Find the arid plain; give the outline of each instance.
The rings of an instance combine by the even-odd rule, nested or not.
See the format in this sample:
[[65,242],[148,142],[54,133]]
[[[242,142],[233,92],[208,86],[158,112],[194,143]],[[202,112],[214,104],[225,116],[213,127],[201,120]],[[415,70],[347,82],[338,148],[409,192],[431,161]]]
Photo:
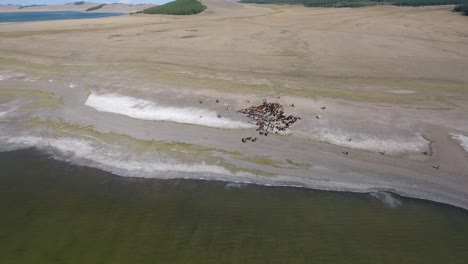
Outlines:
[[[320,189],[366,192],[381,190],[450,204],[468,209],[468,19],[451,11],[451,6],[413,8],[386,6],[350,9],[316,8],[282,5],[244,5],[218,0],[204,1],[209,8],[197,16],[136,15],[96,19],[0,24],[0,141],[3,149],[36,146],[75,163],[101,168],[123,176],[203,178],[276,185],[294,185]],[[261,103],[265,100],[284,104],[286,113],[302,117],[285,133],[260,136],[247,118],[236,110]],[[241,137],[258,137],[256,142],[241,143]]]

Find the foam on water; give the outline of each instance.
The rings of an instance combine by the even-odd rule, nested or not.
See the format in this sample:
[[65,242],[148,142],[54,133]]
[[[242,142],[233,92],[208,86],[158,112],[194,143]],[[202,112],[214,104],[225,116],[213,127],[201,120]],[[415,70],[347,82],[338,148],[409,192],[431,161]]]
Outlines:
[[463,135],[459,134],[452,133],[451,136],[454,139],[461,145],[464,150],[468,152],[468,137]]
[[35,147],[47,151],[57,158],[73,162],[80,165],[91,166],[125,176],[145,177],[149,178],[154,177],[162,177],[157,172],[208,173],[222,175],[229,175],[248,176],[248,173],[232,173],[220,166],[203,163],[181,163],[175,160],[163,159],[155,155],[131,153],[128,149],[115,145],[104,144],[97,140],[92,140],[70,137],[57,137],[59,138],[24,135],[10,137],[4,136],[0,136],[1,145],[7,145],[7,150]]
[[[307,137],[319,141],[330,143],[336,145],[355,149],[359,149],[373,151],[384,151],[388,154],[398,154],[412,152],[418,152],[426,150],[428,147],[429,142],[419,134],[415,134],[412,138],[400,138],[396,139],[388,138],[384,139],[375,135],[359,133],[358,135],[345,132],[339,129],[335,130],[330,130],[320,129],[307,134]],[[349,137],[353,140],[348,141]]]
[[24,77],[24,81],[31,82],[35,82],[41,78],[33,77],[26,77],[25,79]]
[[239,189],[243,188],[247,186],[247,184],[238,182],[234,182],[230,183],[227,183],[224,188],[227,190],[238,189]]
[[0,81],[23,76],[25,75],[21,73],[17,73],[12,71],[0,71]]
[[115,94],[99,94],[92,92],[86,100],[85,105],[89,106],[99,111],[125,115],[126,116],[138,119],[160,121],[170,121],[180,123],[192,124],[225,129],[236,129],[251,128],[254,126],[246,122],[238,121],[223,117],[219,119],[216,112],[209,110],[192,107],[188,108],[180,107],[171,107],[161,106],[151,101]]
[[402,202],[396,198],[390,193],[386,192],[373,192],[369,194],[371,195],[371,196],[378,199],[387,206],[391,208],[395,208],[401,206],[402,204]]
[[59,151],[63,154],[70,155],[75,155],[85,157],[91,154],[93,149],[90,143],[84,140],[77,139],[73,138],[46,138],[35,136],[16,136],[18,137],[0,138],[4,141],[8,143],[13,144],[19,148],[36,147],[40,149],[49,150]]

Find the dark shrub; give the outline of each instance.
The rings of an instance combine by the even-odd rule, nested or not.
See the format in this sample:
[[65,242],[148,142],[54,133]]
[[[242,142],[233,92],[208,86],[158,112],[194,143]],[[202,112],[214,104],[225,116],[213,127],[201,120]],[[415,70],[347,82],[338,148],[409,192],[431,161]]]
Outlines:
[[150,14],[161,14],[182,15],[190,15],[199,13],[206,9],[206,6],[201,4],[198,0],[177,0],[160,6],[153,7],[143,10],[143,13]]

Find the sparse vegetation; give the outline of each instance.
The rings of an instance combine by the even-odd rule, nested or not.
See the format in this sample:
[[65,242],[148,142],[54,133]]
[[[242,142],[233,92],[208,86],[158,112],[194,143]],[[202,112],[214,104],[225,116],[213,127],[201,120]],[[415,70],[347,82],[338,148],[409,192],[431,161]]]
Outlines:
[[198,0],[176,0],[160,6],[153,7],[143,10],[142,13],[151,14],[160,14],[181,15],[190,15],[199,13],[206,9],[206,6],[201,4]]
[[91,7],[85,10],[86,11],[92,11],[100,9],[107,4],[101,4],[93,7]]
[[460,4],[464,2],[466,0],[396,0],[393,5],[404,6],[420,6],[439,5],[445,5]]
[[461,4],[467,0],[392,0],[327,0],[241,0],[241,2],[246,3],[271,4],[302,4],[307,7],[358,7],[380,5],[412,6],[421,6],[440,5],[444,5]]
[[2,89],[0,92],[0,104],[8,102],[15,100],[19,98],[27,99],[30,101],[26,104],[22,105],[21,109],[31,109],[42,108],[55,109],[59,107],[63,104],[63,98],[57,96],[53,93],[45,92],[37,90],[20,90]]
[[78,1],[73,3],[75,4],[73,5],[84,5],[85,3],[85,1]]

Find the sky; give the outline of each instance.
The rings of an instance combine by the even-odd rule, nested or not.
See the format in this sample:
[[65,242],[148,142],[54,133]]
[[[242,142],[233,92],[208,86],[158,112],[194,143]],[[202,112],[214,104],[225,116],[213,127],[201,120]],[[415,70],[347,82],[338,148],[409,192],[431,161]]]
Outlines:
[[[79,1],[81,0],[0,0],[0,4],[3,5],[9,4],[20,5],[44,4],[52,5],[57,4],[62,4]],[[118,3],[136,4],[149,3],[156,4],[160,4],[165,3],[171,1],[169,0],[87,0],[87,2],[104,3],[113,3],[120,2]]]

